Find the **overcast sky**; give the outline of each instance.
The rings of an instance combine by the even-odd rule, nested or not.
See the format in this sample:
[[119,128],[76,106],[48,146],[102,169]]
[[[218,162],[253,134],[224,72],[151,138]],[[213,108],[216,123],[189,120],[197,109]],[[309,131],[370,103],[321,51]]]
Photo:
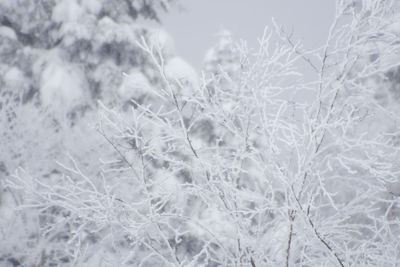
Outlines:
[[222,28],[230,30],[234,35],[235,38],[242,38],[247,40],[250,46],[255,46],[257,38],[262,34],[263,30],[266,25],[271,25],[271,18],[274,17],[276,21],[290,31],[293,29],[295,34],[294,37],[302,40],[304,45],[309,48],[314,48],[322,45],[327,35],[328,30],[334,14],[334,1],[324,0],[186,0],[182,2],[186,10],[174,10],[163,18],[163,23],[168,31],[174,39],[177,54],[183,57],[197,69],[201,67],[203,58],[206,50],[215,43],[216,38],[215,34]]

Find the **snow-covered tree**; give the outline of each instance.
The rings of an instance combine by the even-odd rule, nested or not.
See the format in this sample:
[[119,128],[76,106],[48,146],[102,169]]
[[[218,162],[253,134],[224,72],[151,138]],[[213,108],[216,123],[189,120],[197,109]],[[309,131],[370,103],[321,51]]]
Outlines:
[[[176,1],[165,0],[105,1],[101,0],[81,1],[55,1],[51,0],[29,1],[7,1],[0,1],[0,191],[1,233],[0,264],[52,266],[61,262],[71,265],[71,253],[66,243],[71,235],[70,214],[63,211],[58,205],[29,212],[31,205],[38,207],[35,203],[27,201],[25,191],[11,188],[7,181],[13,184],[16,180],[13,176],[17,170],[35,177],[39,183],[52,185],[62,184],[65,178],[64,172],[69,162],[78,162],[83,171],[92,176],[100,174],[104,161],[115,160],[118,153],[101,133],[96,130],[95,125],[98,120],[98,100],[122,110],[132,97],[139,100],[145,97],[130,80],[142,77],[141,83],[158,84],[159,74],[151,60],[135,43],[143,38],[161,48],[164,57],[175,57],[172,43],[167,33],[147,21],[159,21],[159,13],[169,10]],[[59,220],[65,220],[49,234],[48,228]]]
[[204,70],[208,73],[219,74],[217,73],[225,72],[229,75],[233,75],[234,73],[240,69],[240,55],[238,49],[237,44],[234,40],[231,32],[227,30],[220,30],[216,35],[218,39],[215,45],[208,50],[205,56],[204,63]]
[[[391,1],[356,1],[337,0],[334,20],[325,44],[321,49],[308,51],[278,27],[265,31],[256,50],[248,49],[243,43],[236,45],[230,37],[219,42],[207,60],[210,67],[199,82],[191,68],[181,68],[185,65],[164,45],[167,38],[150,34],[140,38],[133,38],[142,59],[134,68],[124,68],[126,57],[110,56],[85,77],[97,77],[101,89],[91,95],[100,100],[95,147],[80,150],[58,162],[59,168],[47,175],[22,169],[12,176],[7,164],[0,165],[0,173],[6,173],[4,204],[18,202],[18,217],[2,209],[7,226],[19,225],[18,239],[8,232],[2,233],[11,247],[2,246],[3,260],[14,264],[101,266],[395,266],[399,264],[399,234],[400,198],[394,186],[399,180],[399,146],[395,144],[393,126],[398,120],[398,113],[377,96],[377,92],[394,91],[395,75],[400,63],[390,60],[398,57],[400,50],[397,33],[393,29],[400,19],[398,10]],[[127,74],[118,83],[110,82],[115,65]],[[303,74],[304,63],[315,72],[316,81],[305,81]],[[81,59],[72,59],[60,67],[70,75],[75,75],[68,69]],[[95,120],[84,111],[86,120],[76,120],[72,128],[81,129],[80,123]],[[79,130],[67,132],[86,139],[93,136]],[[110,15],[101,25],[111,27],[115,21]],[[126,37],[110,31],[111,36],[103,42]],[[19,72],[12,71],[6,80],[10,85]],[[104,84],[118,84],[113,91],[106,91]],[[8,29],[5,33],[12,41],[16,37]],[[84,80],[76,74],[73,83]],[[45,115],[32,116],[47,121]],[[144,64],[151,66],[143,70],[139,68]]]

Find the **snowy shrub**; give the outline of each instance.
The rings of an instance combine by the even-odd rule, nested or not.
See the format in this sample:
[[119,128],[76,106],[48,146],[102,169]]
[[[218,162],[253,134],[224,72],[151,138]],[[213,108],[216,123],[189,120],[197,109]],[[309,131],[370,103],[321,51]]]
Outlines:
[[[94,55],[101,50],[106,60],[91,70],[86,82],[97,81],[102,89],[102,95],[75,119],[46,113],[44,108],[24,114],[41,106],[33,103],[14,108],[11,116],[20,117],[16,127],[2,127],[0,135],[30,141],[20,133],[30,133],[44,140],[49,130],[37,133],[41,128],[25,129],[32,117],[44,123],[57,123],[42,129],[54,129],[56,134],[42,147],[27,146],[39,155],[35,160],[26,157],[26,152],[13,145],[4,150],[24,154],[21,163],[13,165],[13,158],[3,152],[0,166],[2,198],[1,214],[7,219],[0,220],[3,229],[22,228],[16,235],[3,230],[0,260],[14,265],[65,266],[388,266],[399,265],[399,195],[398,184],[400,171],[396,105],[393,101],[381,101],[380,90],[395,91],[397,87],[398,58],[400,46],[396,26],[400,18],[391,1],[338,1],[326,44],[320,50],[308,51],[277,26],[264,32],[257,49],[234,43],[226,32],[207,56],[206,71],[199,81],[192,69],[150,36],[115,34],[113,38],[121,41],[106,46],[106,40],[96,42],[100,50],[88,50]],[[140,63],[128,68],[127,58],[113,54],[127,48],[128,41],[134,41],[148,69],[143,69]],[[68,70],[77,62],[73,58],[69,64],[52,70],[74,76],[74,88],[85,88],[84,77]],[[107,18],[100,21],[110,35],[117,20]],[[40,89],[59,93],[48,80]],[[313,71],[314,81],[305,80],[305,67]],[[26,167],[29,162],[46,167],[46,171]],[[70,103],[76,103],[75,96],[86,93],[74,91]],[[53,98],[40,92],[43,103]],[[0,126],[9,123],[2,114]],[[111,17],[115,11],[105,4]],[[115,90],[105,91],[110,84]],[[53,149],[57,152],[52,162]]]

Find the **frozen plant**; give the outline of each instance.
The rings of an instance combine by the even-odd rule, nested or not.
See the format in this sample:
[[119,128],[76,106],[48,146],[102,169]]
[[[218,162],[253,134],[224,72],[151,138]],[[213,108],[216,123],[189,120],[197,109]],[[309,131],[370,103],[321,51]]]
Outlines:
[[[98,175],[86,176],[79,163],[72,158],[58,184],[45,184],[32,174],[19,173],[10,185],[26,192],[26,202],[41,210],[58,209],[45,234],[61,229],[69,236],[63,252],[73,264],[91,266],[107,265],[158,266],[393,266],[400,264],[399,227],[399,194],[390,187],[399,180],[399,146],[393,144],[393,126],[398,120],[398,115],[377,101],[376,95],[382,76],[398,67],[399,63],[389,59],[399,56],[398,34],[391,27],[400,19],[392,1],[352,1],[338,0],[332,25],[325,46],[309,52],[277,26],[264,32],[256,51],[239,44],[235,49],[238,66],[229,74],[222,66],[211,74],[205,73],[199,86],[168,75],[161,47],[151,44],[144,38],[138,44],[152,60],[159,73],[159,85],[145,87],[144,98],[133,100],[129,111],[102,105],[102,118],[97,127],[98,132],[115,152],[117,158],[107,160]],[[315,72],[315,81],[304,81],[302,69],[306,65]]]

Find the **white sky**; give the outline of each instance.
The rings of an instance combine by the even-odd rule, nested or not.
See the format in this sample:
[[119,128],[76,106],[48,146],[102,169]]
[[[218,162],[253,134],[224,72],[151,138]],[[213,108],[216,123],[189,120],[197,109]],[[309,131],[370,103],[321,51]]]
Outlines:
[[302,40],[305,47],[310,48],[315,48],[323,44],[327,34],[330,24],[333,19],[335,1],[331,0],[184,0],[181,5],[187,10],[174,10],[162,19],[164,25],[166,29],[172,36],[175,42],[176,52],[185,59],[197,69],[201,67],[205,51],[215,43],[216,39],[215,35],[220,29],[224,28],[229,30],[233,33],[235,38],[242,38],[248,41],[249,45],[254,47],[257,43],[257,39],[263,32],[264,27],[271,24],[271,18],[274,17],[278,24],[282,25],[288,32],[293,29],[295,38]]

